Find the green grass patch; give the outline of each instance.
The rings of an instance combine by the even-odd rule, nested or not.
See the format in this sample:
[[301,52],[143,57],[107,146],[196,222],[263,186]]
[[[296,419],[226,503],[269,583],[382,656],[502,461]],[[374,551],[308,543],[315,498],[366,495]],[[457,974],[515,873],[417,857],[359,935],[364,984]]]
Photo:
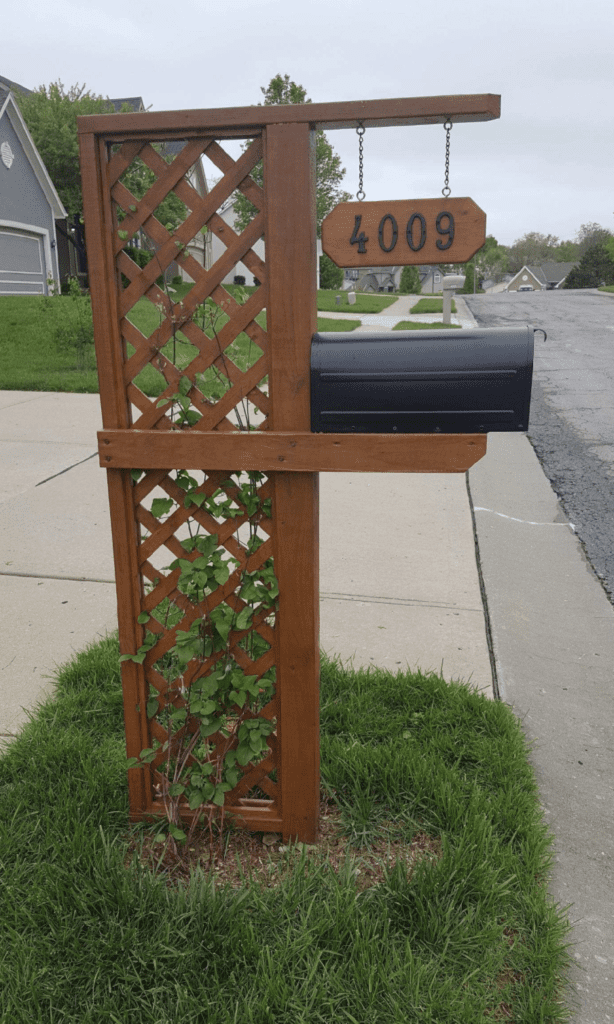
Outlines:
[[[1,296],[0,301],[0,387],[5,390],[98,393],[99,389],[94,346],[89,344],[81,354],[72,348],[59,346],[55,337],[59,329],[73,324],[78,308],[70,297],[58,296],[51,299],[40,296]],[[261,350],[242,332],[226,351],[228,357],[244,371],[261,357]],[[142,298],[132,309],[129,318],[146,337],[160,325],[160,312],[149,300]],[[185,368],[196,354],[196,350],[179,331],[175,340],[168,343],[162,351],[181,368]],[[147,395],[156,396],[166,388],[166,382],[157,370],[149,364],[137,378],[137,383]],[[359,321],[317,318],[318,331],[352,331],[359,325]],[[208,371],[201,382],[211,395],[222,386],[214,371]],[[229,285],[227,290],[239,300],[252,292],[253,288]],[[173,287],[173,300],[180,301],[189,292],[191,284],[183,284]],[[222,313],[216,318],[216,329],[220,330],[228,318]],[[266,327],[266,312],[256,317],[261,326]]]
[[[443,298],[422,297],[410,310],[411,314],[428,313],[443,313]],[[456,304],[452,299],[451,311],[456,313]]]
[[54,339],[54,333],[61,324],[65,312],[70,316],[73,306],[72,298],[64,296],[47,299],[42,296],[0,296],[0,387],[5,390],[64,391],[87,393],[98,393],[98,381],[93,346],[86,354],[84,365],[79,366],[74,351],[59,348]]
[[392,330],[409,330],[454,329],[460,329],[460,325],[456,324],[445,324],[442,322],[427,323],[411,321],[401,321],[392,328]]
[[[546,892],[552,844],[541,815],[535,781],[520,725],[508,707],[433,675],[350,670],[324,660],[321,684],[322,775],[325,788],[338,801],[357,859],[338,873],[302,854],[274,888],[245,879],[238,889],[218,887],[199,869],[187,883],[168,883],[128,857],[126,775],[117,638],[113,635],[87,649],[58,672],[56,694],[36,710],[27,726],[0,758],[0,861],[2,865],[0,989],[3,1019],[18,1024],[47,1021],[65,1024],[128,1024],[134,1021],[281,1024],[345,1022],[352,1024],[474,1024],[482,1019],[561,1022],[570,1018],[562,1002],[569,959],[565,946],[567,923]],[[435,839],[441,853],[408,869],[401,861],[383,872],[380,883],[361,889],[354,866],[375,842],[409,840],[419,832]]]
[[608,292],[614,292],[614,285],[603,285],[605,286],[600,286],[598,290]]
[[[399,295],[386,295],[356,292],[356,304],[350,305],[347,299],[348,291],[340,290],[326,290],[320,289],[317,293],[317,305],[318,311],[331,312],[373,313],[378,313],[397,301]],[[341,301],[338,305],[336,300],[339,295]]]

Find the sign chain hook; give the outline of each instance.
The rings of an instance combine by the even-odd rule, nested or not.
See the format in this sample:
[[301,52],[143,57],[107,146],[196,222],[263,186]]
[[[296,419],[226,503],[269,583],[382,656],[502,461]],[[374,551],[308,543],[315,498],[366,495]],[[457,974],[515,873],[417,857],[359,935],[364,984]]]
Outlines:
[[446,119],[443,126],[446,133],[445,167],[444,187],[442,190],[442,195],[447,198],[451,194],[451,190],[449,186],[449,172],[450,150],[450,133],[453,125],[450,119]]

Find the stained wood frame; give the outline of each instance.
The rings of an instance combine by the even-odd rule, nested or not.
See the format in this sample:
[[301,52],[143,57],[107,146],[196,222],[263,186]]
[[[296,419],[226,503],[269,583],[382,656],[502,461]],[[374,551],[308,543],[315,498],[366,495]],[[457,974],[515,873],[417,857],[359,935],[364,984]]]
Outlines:
[[[499,97],[486,94],[335,103],[91,116],[78,118],[86,231],[103,426],[99,436],[100,463],[107,471],[116,576],[121,653],[134,653],[141,645],[143,629],[136,621],[146,602],[139,551],[140,536],[131,471],[134,467],[160,474],[180,466],[212,472],[259,468],[268,475],[273,512],[271,542],[280,595],[273,647],[277,672],[276,705],[277,734],[270,746],[278,782],[267,786],[271,799],[253,800],[239,793],[228,809],[247,828],[282,832],[285,838],[313,841],[317,835],[319,798],[319,716],[318,471],[464,472],[486,452],[484,435],[314,435],[310,433],[309,349],[316,326],[315,128],[353,128],[360,121],[367,127],[489,120],[499,116]],[[261,211],[241,238],[250,246],[264,233],[266,248],[266,277],[262,279],[267,313],[269,396],[259,398],[267,407],[267,429],[244,434],[223,421],[207,429],[172,431],[143,403],[141,422],[134,423],[130,406],[139,399],[130,374],[153,354],[131,333],[124,316],[138,293],[155,296],[155,266],[123,290],[120,271],[132,272],[122,254],[111,193],[122,194],[117,171],[141,151],[159,176],[135,218],[146,216],[162,257],[172,244],[188,244],[198,216],[220,235],[234,235],[216,213],[220,201],[215,187],[171,238],[156,222],[152,212],[169,190],[189,198],[190,189],[182,175],[208,145],[229,181],[252,197],[260,192],[248,176],[256,155],[263,154],[265,189]],[[151,733],[145,712],[147,693],[145,666],[127,660],[122,666],[127,755],[134,758],[150,743]],[[163,813],[153,788],[151,772],[145,769],[128,772],[131,819]],[[238,256],[233,239],[214,276],[201,275],[195,286],[195,301],[219,293],[219,283]],[[146,144],[171,139],[186,140],[185,149],[168,170]],[[254,150],[233,163],[218,146],[219,139],[255,138]],[[250,249],[252,262],[259,278],[264,269]],[[256,387],[255,375],[245,375],[245,388]],[[127,335],[137,352],[129,358],[125,342]],[[256,316],[248,301],[245,321]],[[172,389],[172,367],[166,366],[167,379]],[[126,229],[134,229],[128,213]]]

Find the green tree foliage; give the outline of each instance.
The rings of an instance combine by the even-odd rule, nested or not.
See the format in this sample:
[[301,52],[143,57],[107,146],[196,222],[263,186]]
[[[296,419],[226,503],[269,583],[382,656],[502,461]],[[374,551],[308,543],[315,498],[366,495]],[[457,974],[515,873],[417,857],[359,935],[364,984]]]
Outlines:
[[475,290],[477,290],[479,286],[476,278],[475,257],[474,260],[470,261],[462,266],[462,268],[457,268],[457,272],[459,269],[465,276],[465,281],[463,287],[457,291],[461,294],[474,294],[474,280],[475,282]]
[[509,269],[510,273],[516,273],[525,265],[538,265],[544,262],[556,260],[556,254],[558,250],[559,241],[558,237],[550,234],[546,235],[538,232],[528,232],[515,241],[513,245],[508,249]]
[[338,289],[342,286],[343,280],[343,269],[337,266],[325,253],[320,258],[320,288],[325,289]]
[[[322,220],[338,203],[351,200],[351,195],[340,188],[346,172],[323,130],[316,130],[316,206],[317,230],[319,238]],[[266,88],[260,87],[264,98],[264,105],[293,104],[311,103],[304,88],[293,81],[286,75],[277,74]],[[235,226],[237,230],[243,230],[255,215],[257,210],[242,193],[237,192],[235,204]],[[263,178],[263,168],[261,162],[252,170],[251,177],[262,186]]]
[[420,294],[421,288],[419,273],[416,266],[405,266],[401,272],[400,285],[399,290],[401,294]]
[[483,246],[476,255],[474,259],[478,269],[478,276],[482,279],[489,278],[495,280],[500,280],[508,270],[509,264],[508,250],[499,244],[494,236],[488,235]]
[[[82,115],[115,113],[114,105],[109,99],[93,94],[83,85],[76,84],[66,89],[60,80],[47,86],[42,85],[29,94],[15,93],[16,100],[32,137],[70,219],[81,216],[83,207],[77,127],[77,117]],[[141,199],[155,180],[153,172],[137,159],[121,179],[137,200]],[[172,192],[160,205],[155,212],[161,223],[170,228],[176,227],[185,216],[185,206]],[[129,111],[129,107],[125,105],[120,112]]]
[[611,232],[594,221],[581,226],[576,235],[576,242],[577,250],[576,255],[571,259],[581,259],[590,250],[596,246],[607,242],[613,237]]
[[571,270],[562,286],[567,289],[578,288],[595,288],[605,284],[614,284],[614,263],[605,244],[601,242],[586,251],[578,266]]
[[[140,201],[156,180],[154,172],[141,161],[137,159],[130,166],[122,177],[122,182],[135,198]],[[171,191],[154,211],[157,220],[161,223],[170,231],[177,227],[185,218],[187,212],[184,203]],[[169,164],[172,160],[172,155],[164,153],[164,145],[155,144],[155,148]],[[123,219],[122,211],[119,212],[120,219]]]
[[77,132],[77,115],[109,113],[114,109],[109,100],[94,94],[77,84],[67,90],[59,80],[47,86],[42,85],[29,94],[15,92],[15,98],[30,133],[70,219],[82,212],[81,181]]
[[554,253],[554,260],[557,262],[574,262],[580,258],[579,247],[578,243],[576,241],[568,240],[559,243]]

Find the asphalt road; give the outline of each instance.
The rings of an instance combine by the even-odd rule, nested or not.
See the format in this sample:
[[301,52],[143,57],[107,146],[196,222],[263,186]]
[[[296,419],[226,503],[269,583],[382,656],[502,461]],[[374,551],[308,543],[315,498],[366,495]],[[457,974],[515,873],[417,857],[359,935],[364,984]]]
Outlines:
[[569,520],[574,526],[590,562],[610,598],[614,601],[614,295],[591,290],[554,290],[545,292],[467,296],[467,303],[479,325],[489,327],[529,323],[546,331],[548,336],[545,343],[541,334],[536,334],[532,400],[528,436]]

